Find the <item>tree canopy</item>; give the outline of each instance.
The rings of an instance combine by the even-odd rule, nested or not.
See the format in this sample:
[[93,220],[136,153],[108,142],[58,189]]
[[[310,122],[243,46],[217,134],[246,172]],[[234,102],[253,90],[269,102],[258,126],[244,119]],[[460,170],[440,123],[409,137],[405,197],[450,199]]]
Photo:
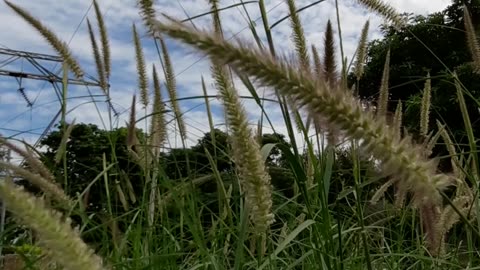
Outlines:
[[[134,193],[138,196],[142,195],[145,180],[140,167],[130,158],[126,144],[127,128],[118,128],[110,131],[101,129],[92,124],[76,124],[72,131],[66,149],[67,163],[67,175],[68,183],[64,183],[64,169],[63,164],[55,164],[54,161],[63,136],[63,130],[62,126],[48,134],[41,142],[41,147],[45,149],[42,159],[56,175],[58,181],[67,191],[71,196],[75,197],[85,191],[88,185],[104,170],[103,163],[103,155],[108,164],[115,164],[110,173],[116,179],[112,182],[110,193],[114,194],[118,193],[114,185],[121,185],[122,189]],[[231,158],[227,133],[216,129],[212,132],[207,132],[198,140],[197,144],[189,148],[170,149],[162,153],[160,157],[160,163],[165,176],[173,182],[183,178],[204,176],[213,173],[211,162],[208,157],[208,153],[213,157],[214,165],[219,172],[226,173],[234,173],[234,163]],[[87,202],[94,208],[100,208],[105,207],[105,183],[98,181],[89,189]],[[285,166],[284,158],[279,149],[276,145],[271,150],[267,158],[267,163],[270,168]],[[269,144],[282,144],[290,147],[284,136],[279,134],[262,134],[262,145]],[[279,186],[285,186],[285,174],[272,168],[273,177]],[[145,134],[138,129],[139,138],[143,138]],[[204,189],[217,189],[208,185]]]
[[[480,22],[480,4],[478,0],[461,1],[456,0],[444,10],[425,16],[420,15],[404,14],[408,19],[408,25],[400,30],[389,26],[381,26],[384,37],[369,44],[367,58],[364,75],[358,83],[359,94],[362,99],[375,103],[378,97],[386,53],[390,49],[391,54],[390,63],[389,96],[388,110],[393,113],[400,99],[404,105],[404,126],[412,133],[417,134],[422,93],[427,74],[430,73],[432,90],[430,130],[436,130],[435,119],[447,124],[454,136],[454,140],[459,143],[465,143],[466,139],[463,122],[459,121],[460,111],[456,96],[455,85],[451,74],[455,72],[469,93],[465,95],[469,112],[472,119],[476,119],[479,115],[477,100],[480,98],[480,78],[471,64],[472,58],[467,46],[463,16],[463,3],[467,6],[470,12],[474,25],[478,26]],[[477,136],[480,135],[480,122],[473,120],[473,127]],[[356,83],[352,74],[350,74],[350,85]]]

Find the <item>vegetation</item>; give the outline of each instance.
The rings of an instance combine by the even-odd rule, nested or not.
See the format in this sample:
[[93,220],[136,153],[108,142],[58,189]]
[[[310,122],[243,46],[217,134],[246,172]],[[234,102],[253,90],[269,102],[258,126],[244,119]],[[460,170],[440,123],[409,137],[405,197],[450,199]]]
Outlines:
[[[138,7],[147,31],[160,48],[158,52],[164,66],[165,83],[161,83],[154,65],[150,82],[137,26],[132,26],[137,68],[139,103],[133,95],[128,126],[103,130],[91,124],[66,123],[64,109],[61,124],[41,142],[44,151],[20,147],[7,138],[0,138],[0,143],[25,158],[24,166],[2,163],[17,178],[7,177],[0,182],[0,197],[5,201],[9,211],[8,225],[2,237],[4,252],[19,254],[30,269],[466,269],[477,269],[479,264],[480,219],[478,201],[480,163],[477,151],[478,123],[473,120],[478,113],[477,87],[480,53],[475,27],[480,19],[480,5],[474,1],[456,1],[444,11],[424,17],[405,17],[380,0],[358,0],[361,4],[385,17],[389,23],[383,26],[385,38],[367,44],[368,22],[363,27],[353,68],[345,62],[337,64],[335,54],[343,55],[342,47],[337,48],[331,22],[326,22],[325,49],[321,54],[313,45],[310,56],[295,0],[287,0],[296,56],[288,61],[276,53],[263,0],[258,1],[267,41],[260,40],[254,26],[250,28],[256,43],[226,41],[223,37],[221,11],[216,0],[208,1],[212,11],[201,16],[212,16],[212,32],[204,32],[172,19],[160,20],[152,1],[138,0]],[[192,147],[185,146],[188,134],[177,99],[174,64],[165,45],[165,38],[172,38],[210,57],[213,79],[225,112],[226,130],[215,130],[205,84],[203,89],[210,130]],[[110,100],[109,82],[111,74],[108,33],[98,5],[94,2],[100,37],[99,45],[89,20],[88,26],[98,77],[106,98]],[[21,7],[6,1],[7,5],[40,32],[65,60],[64,69],[81,78],[83,71],[66,46],[50,30]],[[264,134],[263,125],[271,123],[257,89],[265,86],[276,98],[289,134]],[[238,78],[250,92],[263,113],[257,127],[253,130],[234,83]],[[166,105],[172,108],[183,148],[166,149]],[[137,129],[136,109],[140,103],[149,122],[148,131]],[[305,147],[296,143],[296,133],[305,138]],[[170,100],[162,99],[162,85],[166,88]]]

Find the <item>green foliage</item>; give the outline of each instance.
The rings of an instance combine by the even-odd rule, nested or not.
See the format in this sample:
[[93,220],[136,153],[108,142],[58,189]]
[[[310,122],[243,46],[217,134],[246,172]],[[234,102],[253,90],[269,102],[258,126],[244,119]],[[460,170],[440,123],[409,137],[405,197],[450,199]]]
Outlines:
[[[377,98],[383,65],[387,51],[391,50],[390,69],[390,90],[388,109],[391,114],[395,111],[398,101],[401,100],[406,104],[403,122],[405,127],[416,136],[420,136],[419,122],[422,90],[426,79],[425,74],[430,73],[432,79],[431,122],[436,119],[446,123],[453,134],[454,141],[462,145],[467,142],[462,121],[457,121],[460,114],[459,104],[456,100],[455,87],[452,82],[452,78],[449,73],[455,71],[465,88],[470,91],[466,98],[467,106],[472,116],[479,115],[477,99],[480,99],[479,86],[479,78],[471,64],[472,59],[467,46],[463,22],[463,2],[466,3],[472,15],[472,20],[476,26],[480,21],[480,4],[475,1],[454,1],[445,10],[425,16],[408,14],[403,15],[408,18],[408,25],[400,30],[390,26],[384,25],[382,29],[384,35],[382,39],[372,41],[369,46],[365,73],[359,84],[359,94],[363,99],[374,102]],[[480,136],[480,122],[474,121],[472,125],[476,136]],[[446,150],[441,147],[435,147],[433,156],[445,154]],[[349,74],[351,85],[355,82],[353,74]],[[436,132],[436,126],[430,129]],[[441,165],[449,167],[447,162]]]
[[[128,153],[126,145],[127,132],[127,128],[120,128],[109,131],[103,130],[92,124],[77,124],[72,131],[66,147],[67,167],[67,176],[69,180],[69,185],[63,188],[67,191],[69,195],[75,198],[78,194],[82,194],[91,183],[103,170],[102,163],[104,153],[107,161],[113,162],[117,165],[111,174],[116,176],[112,181],[124,182],[126,176],[133,185],[138,194],[142,194],[143,182],[143,178],[139,167],[129,159]],[[61,183],[64,175],[64,169],[62,164],[55,164],[53,161],[60,144],[63,134],[63,130],[60,125],[57,130],[52,132],[41,141],[40,145],[46,149],[43,155],[43,161],[51,170],[57,178],[59,183]],[[105,189],[104,185],[101,181],[97,181],[90,188],[85,201],[88,204],[85,206],[93,209],[103,209],[106,205]],[[112,185],[110,193],[115,194],[116,192]],[[139,137],[142,137],[142,132],[138,131]]]
[[[140,168],[129,157],[126,145],[127,128],[120,128],[109,131],[103,130],[92,124],[77,124],[73,129],[66,148],[67,158],[67,174],[69,181],[69,186],[65,188],[70,196],[75,196],[83,193],[97,175],[103,171],[102,164],[102,155],[105,154],[107,161],[117,163],[111,175],[118,175],[114,178],[123,183],[126,177],[133,186],[137,196],[141,197],[145,180]],[[161,154],[160,159],[163,171],[168,178],[175,181],[189,177],[196,177],[208,175],[212,173],[211,165],[205,152],[217,154],[215,166],[220,173],[234,174],[234,164],[231,158],[228,135],[222,131],[215,128],[215,146],[212,140],[212,132],[207,132],[193,147],[185,149],[179,148],[170,150]],[[53,162],[55,156],[63,135],[61,125],[58,130],[50,132],[41,142],[41,146],[45,148],[43,155],[43,160],[54,173],[61,184],[63,177],[63,166]],[[267,157],[267,163],[272,173],[272,184],[286,190],[289,176],[279,169],[284,168],[287,164],[279,148],[275,146]],[[107,203],[104,182],[98,181],[90,187],[88,194],[88,207],[97,210],[105,208]],[[262,145],[273,143],[289,146],[282,134],[262,134]],[[202,187],[204,191],[217,190],[213,182]],[[138,134],[139,138],[144,138],[144,134],[139,129]],[[117,194],[113,185],[110,190],[111,194]],[[191,171],[187,170],[187,159],[190,164]]]
[[[171,150],[162,154],[161,159],[165,173],[171,179],[178,179],[185,178],[190,174],[197,176],[206,175],[212,173],[211,165],[206,154],[207,152],[211,154],[216,153],[215,161],[217,170],[222,173],[234,173],[234,163],[231,157],[231,151],[229,145],[229,139],[227,134],[216,128],[213,132],[215,135],[215,146],[213,143],[212,136],[212,132],[205,133],[203,137],[198,140],[197,144],[187,149],[179,148]],[[284,186],[285,175],[279,171],[280,168],[286,168],[287,163],[278,146],[274,146],[267,158],[266,162],[272,173],[272,184],[275,186]],[[284,135],[278,134],[262,134],[262,146],[266,144],[280,144],[290,148],[289,143],[285,141]],[[191,172],[187,172],[187,156],[190,163]]]

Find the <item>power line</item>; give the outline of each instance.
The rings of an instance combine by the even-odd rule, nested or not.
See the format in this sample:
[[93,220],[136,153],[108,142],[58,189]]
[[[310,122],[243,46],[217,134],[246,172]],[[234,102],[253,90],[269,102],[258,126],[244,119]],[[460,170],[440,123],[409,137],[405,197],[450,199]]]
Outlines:
[[[55,78],[54,75],[51,71],[50,74],[43,74],[39,76],[35,76],[32,74],[19,74],[14,72],[8,71],[1,75],[5,75],[16,76],[20,78],[25,77],[23,78],[42,79],[46,80],[49,76],[53,76],[49,79],[52,80],[52,79],[56,82],[61,82],[60,77],[59,79],[58,74]],[[93,5],[93,1],[92,1],[79,23],[75,29],[68,42],[69,45],[76,34],[79,30],[81,25],[87,16]],[[179,72],[175,74],[175,78],[179,76],[191,68],[196,64],[206,58],[205,57],[201,57],[185,68]],[[242,29],[226,40],[231,40],[237,36],[245,30],[249,28],[249,26],[247,26]],[[283,2],[279,2],[273,7],[267,11],[267,14],[279,6]],[[35,98],[34,102],[36,101],[43,90],[46,84],[46,82],[42,87],[39,92]],[[258,18],[254,20],[255,22],[261,19],[261,15]],[[78,84],[88,86],[83,83],[78,82]],[[59,63],[55,63],[54,70]],[[181,6],[185,13],[187,11]],[[57,73],[61,71],[61,68]]]
[[[31,102],[25,92],[21,84],[23,79],[30,79],[48,82],[53,86],[60,104],[62,103],[62,89],[57,85],[63,83],[63,78],[55,74],[43,65],[39,61],[55,62],[56,64],[63,63],[63,59],[60,56],[43,54],[31,52],[8,49],[0,49],[0,55],[14,56],[21,60],[26,59],[38,72],[37,73],[2,69],[0,67],[0,76],[7,76],[16,78],[19,84],[19,88],[18,90],[31,109],[33,106],[35,101]],[[67,78],[67,83],[71,85],[97,86],[101,85],[97,82],[71,78]],[[41,139],[50,129],[56,121],[61,113],[61,108],[58,113],[52,119],[47,127],[41,135],[37,142],[38,143]]]
[[[202,57],[198,59],[191,64],[175,75],[175,77],[177,77],[188,70],[189,69],[199,62],[208,57],[206,56],[202,56]],[[240,34],[245,30],[249,28],[249,26],[247,26],[242,29],[227,39],[225,40],[229,41],[234,38]],[[284,3],[285,2],[280,2],[266,12],[266,14],[267,14],[276,8],[280,5]],[[256,22],[262,18],[263,17],[259,16],[253,21]]]
[[[69,40],[67,43],[69,46],[75,36],[79,30],[82,24],[87,16],[93,5],[93,0],[92,0],[89,6],[76,27]],[[38,93],[33,102],[35,102],[38,98],[46,86],[46,83],[44,83],[44,84],[40,89]],[[61,68],[55,72],[56,75],[60,74],[61,70]],[[53,70],[57,68],[58,64],[55,64],[52,69]]]

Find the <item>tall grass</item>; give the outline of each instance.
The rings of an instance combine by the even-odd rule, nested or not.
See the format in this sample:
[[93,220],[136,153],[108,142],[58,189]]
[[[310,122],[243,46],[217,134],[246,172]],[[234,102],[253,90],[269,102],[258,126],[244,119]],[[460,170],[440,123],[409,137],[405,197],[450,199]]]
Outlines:
[[[147,118],[151,120],[148,135],[140,136],[136,128],[136,97],[133,98],[126,142],[108,138],[112,153],[102,155],[102,170],[82,193],[69,196],[64,192],[73,183],[68,179],[57,179],[32,151],[22,149],[3,137],[0,143],[27,159],[28,169],[5,163],[0,165],[25,179],[42,191],[42,198],[18,188],[9,178],[0,181],[0,196],[19,223],[31,229],[36,238],[30,244],[41,247],[41,255],[54,266],[66,269],[439,269],[462,269],[479,265],[478,248],[480,218],[478,214],[478,158],[470,120],[463,96],[462,84],[453,76],[471,149],[470,154],[460,158],[447,130],[441,123],[436,134],[430,133],[429,116],[431,92],[429,78],[425,84],[421,118],[422,144],[418,144],[402,130],[402,103],[398,104],[393,121],[387,120],[389,79],[389,52],[386,57],[377,110],[366,109],[346,85],[347,66],[343,58],[341,65],[335,63],[338,47],[335,42],[331,22],[326,22],[325,49],[323,55],[313,46],[311,60],[295,1],[287,1],[296,54],[292,61],[278,55],[263,0],[258,2],[268,44],[263,44],[254,27],[250,27],[255,43],[246,40],[233,43],[224,39],[219,1],[209,0],[211,11],[203,15],[213,17],[213,32],[197,30],[173,19],[160,20],[151,1],[138,1],[139,12],[150,35],[161,48],[160,56],[170,100],[162,99],[159,77],[154,65],[152,71],[154,99],[149,103],[149,81],[137,27],[132,28],[136,57],[139,94]],[[216,144],[213,117],[204,81],[202,76],[203,94],[198,97],[205,100],[212,137],[213,151],[202,149],[210,164],[207,174],[198,175],[190,165],[188,151],[185,156],[186,164],[175,161],[181,179],[171,179],[165,169],[161,151],[166,139],[166,104],[170,103],[184,147],[188,131],[183,121],[176,93],[174,63],[165,44],[164,38],[173,38],[207,55],[211,61],[211,70],[225,113],[230,146]],[[282,111],[290,145],[261,144],[262,125],[253,130],[234,84],[236,77],[248,89],[262,112],[261,123],[270,117],[258,93],[263,86],[271,91]],[[101,11],[95,1],[95,6],[102,47],[98,48],[91,23],[87,21],[99,80],[108,99],[111,93],[108,84],[112,74],[108,37]],[[39,31],[65,61],[67,67],[79,78],[83,71],[66,46],[55,34],[21,7],[6,1],[9,7]],[[427,157],[440,138],[447,144],[454,170],[452,176],[438,173],[435,162]],[[132,183],[134,176],[123,172],[114,149],[120,143],[126,143],[131,159],[140,168],[142,183]],[[403,27],[404,20],[393,8],[378,0],[357,1],[381,14],[396,27]],[[92,214],[86,211],[89,190],[98,181],[105,188],[106,208]],[[357,82],[362,79],[369,21],[361,32],[354,72]],[[64,170],[68,168],[66,154],[69,134],[76,127],[72,124],[65,129],[55,162],[63,161]],[[277,182],[274,169],[291,178],[293,194],[288,195],[272,185]],[[467,39],[476,64],[479,47],[466,10]],[[274,147],[278,147],[286,163],[280,169],[265,161]],[[221,156],[227,156],[235,165],[234,171],[221,171],[216,167]],[[199,187],[207,183],[216,186],[215,197],[207,202]],[[306,139],[303,153],[296,139],[296,131]],[[88,245],[82,240],[87,234],[96,236]],[[341,159],[346,159],[351,166],[338,169]],[[308,129],[310,120],[315,127],[313,137]],[[133,191],[136,184],[141,184],[141,192]],[[33,262],[26,267],[45,267]],[[75,217],[75,230],[69,217]],[[457,223],[460,230],[452,230]]]

